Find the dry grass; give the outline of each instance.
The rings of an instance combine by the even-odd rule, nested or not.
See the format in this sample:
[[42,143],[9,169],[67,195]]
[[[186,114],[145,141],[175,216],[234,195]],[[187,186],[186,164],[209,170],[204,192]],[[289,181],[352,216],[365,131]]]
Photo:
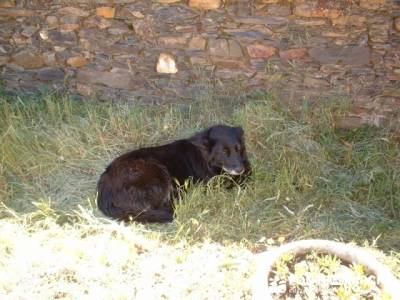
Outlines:
[[78,223],[61,227],[55,223],[53,218],[48,218],[30,225],[3,219],[0,224],[0,250],[2,255],[0,273],[0,294],[9,299],[240,299],[249,299],[249,293],[252,253],[245,248],[235,245],[227,247],[208,241],[189,246],[184,241],[171,245],[161,242],[158,234],[151,234],[141,226],[126,227],[112,222],[103,222],[88,215]]
[[[98,105],[95,101],[83,101],[49,92],[29,97],[10,97],[0,94],[0,240],[0,293],[12,299],[46,299],[53,298],[94,299],[241,299],[249,297],[249,277],[252,272],[252,253],[267,249],[271,241],[283,236],[287,240],[310,238],[325,238],[371,245],[386,252],[384,260],[398,275],[400,271],[400,146],[385,129],[363,128],[350,131],[336,129],[332,113],[340,113],[342,106],[333,101],[316,109],[303,110],[303,115],[295,117],[280,107],[274,96],[258,93],[252,95],[228,94],[221,95],[205,85],[190,104],[169,104],[150,107],[137,104],[120,103]],[[188,136],[202,128],[220,122],[244,126],[254,174],[245,186],[227,190],[223,188],[220,177],[205,185],[187,184],[187,193],[179,200],[174,223],[162,225],[124,225],[104,219],[95,206],[95,188],[97,179],[108,163],[120,153],[139,146],[157,144]]]

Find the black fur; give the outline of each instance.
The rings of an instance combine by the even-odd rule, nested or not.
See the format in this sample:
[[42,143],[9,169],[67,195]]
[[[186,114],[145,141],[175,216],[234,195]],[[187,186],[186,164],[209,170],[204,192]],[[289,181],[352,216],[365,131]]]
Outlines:
[[99,209],[107,216],[122,220],[133,219],[140,222],[168,222],[173,220],[173,204],[172,197],[176,188],[176,181],[182,185],[187,178],[192,178],[194,182],[205,181],[216,175],[227,173],[239,182],[251,173],[251,169],[246,152],[242,128],[218,125],[203,131],[188,139],[182,139],[162,146],[143,148],[129,152],[117,158],[109,165],[101,176],[98,183],[98,197],[97,201]]

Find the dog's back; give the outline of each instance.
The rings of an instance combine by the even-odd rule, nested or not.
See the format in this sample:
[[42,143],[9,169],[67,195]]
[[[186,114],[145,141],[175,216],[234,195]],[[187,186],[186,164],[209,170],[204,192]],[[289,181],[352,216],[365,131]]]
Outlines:
[[196,181],[207,175],[207,165],[198,149],[185,138],[162,146],[138,149],[125,154],[115,159],[101,176],[98,183],[98,208],[106,215],[116,219],[127,220],[131,218],[140,222],[168,222],[173,220],[173,212],[171,196],[176,180],[181,184],[188,178],[192,178]]
[[116,219],[127,220],[131,217],[140,222],[168,222],[173,220],[173,214],[170,199],[172,185],[171,178],[166,168],[157,161],[150,158],[144,159],[125,156],[114,161],[101,176],[98,185],[98,208],[106,215]]

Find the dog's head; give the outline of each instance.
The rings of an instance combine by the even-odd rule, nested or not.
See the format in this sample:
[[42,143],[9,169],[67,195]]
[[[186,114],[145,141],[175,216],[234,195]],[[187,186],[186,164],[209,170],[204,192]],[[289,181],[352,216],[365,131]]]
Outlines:
[[233,127],[222,125],[216,125],[195,136],[192,140],[195,145],[201,148],[208,162],[210,168],[214,174],[220,174],[224,172],[234,176],[238,176],[244,174],[248,174],[250,171],[250,165],[247,157],[244,139],[244,133],[242,127]]

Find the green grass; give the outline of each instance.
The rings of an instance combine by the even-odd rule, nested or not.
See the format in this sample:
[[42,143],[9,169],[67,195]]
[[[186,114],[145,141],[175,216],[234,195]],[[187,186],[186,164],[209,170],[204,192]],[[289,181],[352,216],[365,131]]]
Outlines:
[[[400,147],[389,130],[370,127],[348,130],[335,128],[335,120],[346,107],[341,101],[330,99],[317,107],[306,105],[296,114],[284,109],[273,95],[258,93],[244,95],[239,92],[222,94],[203,86],[191,103],[173,103],[155,106],[127,103],[99,103],[94,100],[81,100],[48,92],[30,96],[0,96],[0,203],[1,229],[11,237],[2,238],[11,246],[0,246],[0,265],[11,266],[18,253],[33,243],[49,252],[64,253],[50,240],[54,237],[60,244],[77,243],[76,249],[69,252],[71,260],[79,264],[91,259],[92,267],[99,264],[109,270],[110,286],[117,283],[110,278],[126,269],[129,273],[122,281],[142,276],[139,265],[127,256],[114,269],[111,260],[113,251],[129,251],[133,232],[147,242],[152,241],[158,245],[150,248],[171,263],[181,261],[188,268],[193,268],[187,258],[203,247],[209,250],[210,257],[233,256],[237,259],[241,254],[267,249],[269,240],[283,237],[287,240],[310,238],[322,238],[370,244],[388,253],[388,263],[396,273],[400,271]],[[199,130],[216,123],[244,126],[248,151],[254,171],[251,179],[244,186],[226,190],[219,177],[204,185],[194,185],[188,182],[184,195],[178,202],[175,221],[171,224],[149,225],[132,224],[127,227],[105,219],[95,206],[96,183],[101,173],[110,161],[123,152],[142,146],[154,145],[189,136]],[[226,277],[239,282],[239,275],[248,278],[240,284],[215,279],[215,271],[207,270],[203,275],[226,287],[230,294],[219,294],[220,298],[233,299],[248,294],[250,269],[243,269],[235,275],[236,261],[231,267],[228,257]],[[58,276],[67,276],[67,285],[94,279],[88,275],[77,275],[78,269],[59,275],[60,269],[50,280],[56,283]],[[86,251],[99,244],[90,235],[99,237],[106,258],[88,258]],[[122,231],[120,246],[107,245],[104,241],[110,241]],[[30,263],[47,268],[48,261],[39,259]],[[199,295],[199,299],[208,297],[204,289]],[[170,265],[172,274],[181,272]],[[197,260],[205,264],[208,255]],[[124,299],[125,288],[119,298]],[[172,290],[168,297],[174,298]]]

